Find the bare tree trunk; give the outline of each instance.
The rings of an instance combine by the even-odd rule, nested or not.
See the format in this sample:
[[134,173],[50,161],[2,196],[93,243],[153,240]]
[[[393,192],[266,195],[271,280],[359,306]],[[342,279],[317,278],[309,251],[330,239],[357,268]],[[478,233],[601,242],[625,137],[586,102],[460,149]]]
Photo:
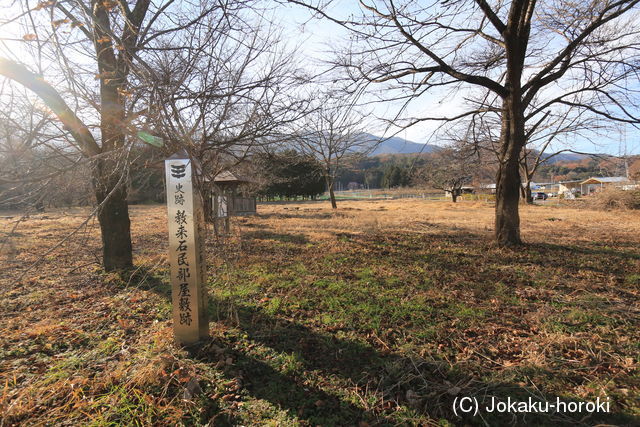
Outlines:
[[457,202],[457,198],[458,196],[457,192],[454,190],[452,190],[451,193],[452,202],[455,203]]
[[533,198],[531,189],[530,184],[528,181],[526,185],[521,185],[520,192],[521,199],[527,204],[533,204]]
[[520,236],[519,200],[520,199],[521,179],[519,171],[519,156],[525,141],[524,118],[522,112],[519,94],[512,94],[504,100],[502,118],[500,164],[497,175],[496,198],[495,238],[499,246],[514,246],[522,244]]
[[334,191],[334,181],[330,176],[326,176],[325,178],[329,193],[332,208],[337,210],[337,205],[335,196]]
[[505,45],[507,64],[505,83],[506,94],[503,98],[501,121],[501,133],[499,158],[500,162],[496,182],[496,202],[495,235],[498,246],[509,247],[521,245],[519,209],[519,204],[521,184],[520,167],[520,155],[526,143],[525,123],[522,84],[521,80],[529,37],[530,24],[522,19],[526,4],[525,2],[516,2],[512,5],[509,15],[509,22],[505,31]]
[[530,180],[526,185],[525,190],[525,202],[528,204],[533,204],[533,199],[532,192],[530,184]]
[[333,184],[329,187],[329,191],[331,203],[333,209],[337,209],[337,205],[333,187]]
[[519,225],[520,225],[519,216],[519,175],[517,165],[517,158],[506,158],[506,162],[501,164],[499,169],[497,178],[496,201],[495,235],[498,245],[503,246],[513,246],[521,244]]
[[[94,164],[94,187],[98,204],[103,203],[98,213],[98,217],[101,229],[103,244],[103,263],[106,271],[132,268],[132,247],[130,229],[130,220],[128,211],[126,178],[128,165],[125,152],[125,114],[124,99],[120,93],[125,81],[124,76],[118,75],[115,70],[113,52],[108,49],[98,52],[98,61],[100,73],[109,73],[119,78],[107,79],[101,78],[100,83],[101,119],[100,125],[102,140],[102,152],[107,156],[97,160]],[[100,10],[101,15],[105,11]]]
[[211,223],[215,217],[214,212],[213,199],[215,193],[212,190],[210,185],[206,185],[204,182],[200,184],[205,188],[201,193],[203,204],[204,217],[205,221]]
[[97,213],[100,226],[103,246],[103,263],[105,271],[128,269],[132,267],[132,250],[129,213],[128,209],[126,183],[120,181],[118,173],[111,168],[112,164],[103,160],[97,160],[93,170],[94,178],[94,187],[97,203],[102,205]]

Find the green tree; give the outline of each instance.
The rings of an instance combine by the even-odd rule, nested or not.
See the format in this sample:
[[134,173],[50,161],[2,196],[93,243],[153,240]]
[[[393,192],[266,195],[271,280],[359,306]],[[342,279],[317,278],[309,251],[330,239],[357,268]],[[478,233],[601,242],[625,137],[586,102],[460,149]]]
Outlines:
[[254,160],[262,172],[263,185],[258,194],[270,197],[290,198],[299,196],[313,198],[323,193],[325,189],[325,182],[322,165],[313,158],[299,153],[293,150],[288,150],[281,153],[256,156]]
[[409,174],[407,168],[397,164],[390,164],[385,167],[384,172],[382,178],[382,187],[387,188],[394,188],[408,186],[410,182]]

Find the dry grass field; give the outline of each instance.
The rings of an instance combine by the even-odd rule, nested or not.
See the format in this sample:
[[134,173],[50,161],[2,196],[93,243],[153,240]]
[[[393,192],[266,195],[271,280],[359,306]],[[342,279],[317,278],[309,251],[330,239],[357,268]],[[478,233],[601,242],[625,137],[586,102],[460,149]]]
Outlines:
[[[522,234],[528,246],[513,250],[499,249],[492,244],[493,207],[480,201],[457,203],[402,200],[342,202],[334,214],[326,202],[260,205],[258,216],[235,219],[230,237],[208,240],[211,340],[190,351],[172,345],[167,258],[166,214],[163,206],[132,207],[132,227],[137,270],[124,274],[105,274],[99,266],[100,240],[95,220],[81,226],[88,211],[77,209],[0,220],[0,426],[20,425],[360,425],[551,425],[640,424],[640,214],[632,211],[603,212],[550,205],[522,207]],[[454,399],[469,395],[487,403],[491,399],[591,401],[599,397],[610,401],[610,413],[499,414],[486,412],[458,417],[452,411]]]

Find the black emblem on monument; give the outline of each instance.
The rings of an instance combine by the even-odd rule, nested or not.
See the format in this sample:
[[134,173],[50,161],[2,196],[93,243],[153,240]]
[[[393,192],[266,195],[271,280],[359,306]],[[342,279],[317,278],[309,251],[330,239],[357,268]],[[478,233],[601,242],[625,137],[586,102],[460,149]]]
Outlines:
[[171,175],[175,178],[181,178],[185,176],[186,175],[185,171],[186,167],[185,165],[171,165]]

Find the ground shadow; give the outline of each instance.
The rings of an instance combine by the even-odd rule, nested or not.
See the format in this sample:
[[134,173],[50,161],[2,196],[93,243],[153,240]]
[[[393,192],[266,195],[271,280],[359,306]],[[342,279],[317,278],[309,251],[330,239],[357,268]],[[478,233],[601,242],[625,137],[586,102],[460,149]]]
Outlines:
[[[213,320],[226,323],[243,331],[248,341],[259,343],[280,353],[296,355],[304,372],[318,372],[324,377],[338,377],[362,389],[376,390],[392,406],[374,405],[366,409],[309,383],[297,372],[282,373],[267,361],[253,355],[235,343],[233,337],[214,336],[211,342],[224,348],[234,359],[233,365],[224,371],[228,378],[242,378],[242,387],[249,396],[271,402],[275,406],[286,410],[290,415],[313,425],[356,425],[363,421],[369,425],[384,425],[396,423],[391,414],[400,407],[429,416],[432,420],[444,419],[463,424],[482,425],[593,425],[599,423],[637,426],[640,420],[613,407],[611,413],[586,414],[534,413],[524,414],[502,413],[458,414],[453,412],[455,398],[468,397],[477,398],[481,406],[489,405],[492,398],[502,402],[510,400],[526,401],[531,397],[537,401],[578,402],[562,394],[545,393],[535,388],[512,383],[489,382],[463,365],[440,360],[437,355],[401,355],[364,342],[338,337],[337,331],[327,332],[316,330],[292,320],[279,317],[233,300],[211,300],[210,305],[211,313],[229,313]],[[427,258],[412,255],[413,245],[422,245],[425,239],[437,239],[463,245],[476,245],[485,237],[472,233],[457,233],[453,235],[437,230],[435,234],[419,237],[409,243],[395,241],[394,237],[352,236],[346,237],[357,246],[365,246],[375,256],[391,255],[399,251],[406,255],[403,263],[424,262],[436,268],[459,269],[459,265],[450,265],[448,254],[430,253]],[[542,243],[530,245],[528,250],[540,252],[546,262],[576,253],[616,256],[626,259],[636,259],[633,252]],[[170,287],[163,279],[141,272],[145,286],[165,297],[170,297]],[[212,364],[219,363],[219,355],[206,345],[193,354],[196,359]],[[292,235],[266,232],[254,232],[249,237],[282,241]],[[517,250],[513,250],[498,261],[501,266],[510,266],[520,261]],[[481,255],[458,254],[458,259],[470,261]],[[552,377],[557,374],[550,370],[539,369],[538,375]],[[560,267],[567,268],[566,263],[559,263]]]
[[357,425],[361,422],[371,423],[381,425],[373,415],[356,406],[307,383],[295,374],[284,375],[266,362],[250,355],[243,351],[236,349],[232,338],[217,336],[203,343],[200,349],[192,351],[192,355],[196,360],[214,365],[219,363],[221,356],[219,351],[212,351],[211,346],[225,349],[223,358],[230,357],[234,360],[232,365],[223,367],[225,375],[228,379],[240,382],[243,388],[251,397],[268,401],[278,408],[286,410],[291,418],[297,418],[305,421],[311,425]]
[[266,239],[289,243],[299,244],[303,245],[309,243],[308,237],[303,234],[285,233],[277,233],[266,230],[258,230],[260,231],[247,232],[243,233],[243,238],[254,239]]
[[[313,425],[356,425],[362,421],[380,425],[374,417],[351,403],[345,402],[336,397],[308,384],[294,375],[284,375],[265,362],[234,348],[234,343],[224,337],[216,336],[189,351],[193,358],[199,361],[217,365],[221,359],[220,353],[211,349],[222,347],[225,351],[222,360],[229,356],[235,361],[231,367],[224,365],[225,375],[229,380],[241,378],[244,387],[254,398],[263,399],[289,412],[291,417],[305,420]],[[155,275],[153,271],[143,268],[139,268],[133,271],[120,273],[122,282],[128,286],[148,290],[171,301],[171,284],[164,279]],[[215,416],[215,426],[240,425],[234,419],[218,411],[215,402],[209,402],[208,407],[202,410]],[[209,313],[218,313],[221,305],[213,300],[209,300]],[[246,318],[243,310],[242,319]]]
[[[318,332],[292,321],[274,317],[249,307],[237,307],[239,327],[247,333],[249,340],[261,343],[279,352],[298,355],[306,371],[320,371],[326,376],[337,376],[358,385],[362,389],[373,388],[382,392],[385,400],[393,403],[394,409],[403,406],[434,419],[444,419],[478,425],[590,425],[607,422],[622,425],[635,425],[640,419],[620,412],[588,415],[584,412],[576,414],[541,414],[485,413],[480,416],[466,415],[456,416],[453,409],[455,399],[467,396],[478,399],[482,407],[490,407],[492,398],[502,403],[510,400],[527,401],[530,397],[537,401],[555,402],[559,399],[565,402],[581,402],[568,397],[554,394],[543,394],[537,389],[509,383],[489,383],[459,367],[451,368],[447,362],[416,356],[408,357],[385,351],[381,351],[363,342],[341,339],[332,334]],[[247,388],[252,395],[297,411],[301,401],[318,398],[326,400],[326,393],[295,385],[296,378],[286,376],[270,368],[265,369],[263,362],[254,360],[247,364],[247,375],[258,375],[259,383],[248,384]],[[337,402],[333,396],[331,407],[316,408],[312,414],[314,418],[303,418],[322,425],[347,425],[341,421],[358,419],[379,425],[392,423],[389,412],[380,407],[365,411]],[[286,392],[280,393],[264,384],[282,384]],[[544,375],[554,376],[553,372],[545,370]]]
[[[402,406],[436,420],[441,419],[474,425],[591,425],[599,423],[615,423],[619,425],[636,425],[640,419],[618,412],[588,416],[584,413],[576,414],[507,414],[485,413],[475,417],[470,414],[455,415],[453,409],[454,399],[468,396],[478,398],[481,407],[491,406],[491,399],[501,402],[510,400],[526,401],[531,397],[536,401],[554,402],[559,399],[565,402],[579,402],[574,399],[554,394],[543,394],[538,390],[516,384],[487,382],[460,367],[452,367],[444,361],[417,356],[408,357],[375,348],[367,343],[339,338],[335,334],[316,331],[299,323],[269,315],[252,307],[240,306],[228,307],[229,301],[212,300],[210,304],[212,313],[230,313],[235,311],[236,315],[211,320],[227,323],[244,331],[248,340],[262,344],[278,352],[297,355],[304,371],[317,371],[328,377],[335,376],[345,379],[363,389],[377,389],[391,406],[377,406],[367,410],[310,384],[297,373],[285,374],[277,370],[266,361],[259,359],[238,347],[233,337],[215,336],[191,353],[196,360],[216,365],[220,360],[220,353],[211,350],[211,343],[224,349],[224,357],[231,356],[234,360],[233,365],[223,368],[228,379],[241,379],[243,388],[249,396],[267,401],[289,413],[291,417],[303,420],[311,425],[376,425],[393,425],[392,413]],[[164,297],[170,297],[170,287],[166,282],[150,274],[140,273],[146,287]],[[217,417],[215,425],[235,425],[235,420],[225,415]],[[216,414],[210,407],[208,412]],[[545,375],[555,375],[549,371]]]
[[349,215],[340,211],[338,212],[330,212],[308,213],[303,212],[297,213],[297,211],[289,211],[291,212],[280,213],[262,214],[258,214],[259,219],[294,219],[317,220],[324,220],[333,218],[338,217],[345,217],[349,216]]
[[[455,252],[456,263],[451,262],[451,248],[443,247],[436,251],[430,251],[427,257],[420,255],[416,256],[416,249],[427,247],[431,242],[436,241],[452,246],[461,246],[469,248],[495,249],[495,243],[485,235],[468,231],[459,230],[454,233],[450,229],[433,224],[428,234],[417,235],[411,246],[392,233],[382,236],[377,234],[369,235],[354,235],[350,242],[379,256],[389,257],[401,254],[401,258],[408,262],[425,262],[440,269],[450,271],[459,271],[465,275],[464,267],[475,263],[480,259],[486,258],[488,254],[487,250],[479,251]],[[621,266],[616,270],[613,266],[621,263],[610,261],[615,258],[623,262],[640,260],[640,253],[630,244],[625,246],[625,242],[615,242],[629,250],[622,250],[605,247],[592,247],[542,242],[532,242],[513,248],[504,248],[495,262],[506,267],[535,264],[545,268],[551,267],[564,270],[569,274],[582,270],[603,274],[615,273],[620,274],[626,273]],[[592,257],[599,255],[598,262],[580,263],[579,256]],[[472,270],[471,275],[475,274]]]
[[640,251],[637,250],[637,246],[633,245],[627,245],[632,250],[618,250],[605,247],[587,247],[575,245],[564,245],[548,243],[533,243],[528,246],[543,248],[550,251],[557,251],[564,252],[569,251],[573,253],[577,253],[587,255],[595,255],[610,256],[633,260],[640,260]]

